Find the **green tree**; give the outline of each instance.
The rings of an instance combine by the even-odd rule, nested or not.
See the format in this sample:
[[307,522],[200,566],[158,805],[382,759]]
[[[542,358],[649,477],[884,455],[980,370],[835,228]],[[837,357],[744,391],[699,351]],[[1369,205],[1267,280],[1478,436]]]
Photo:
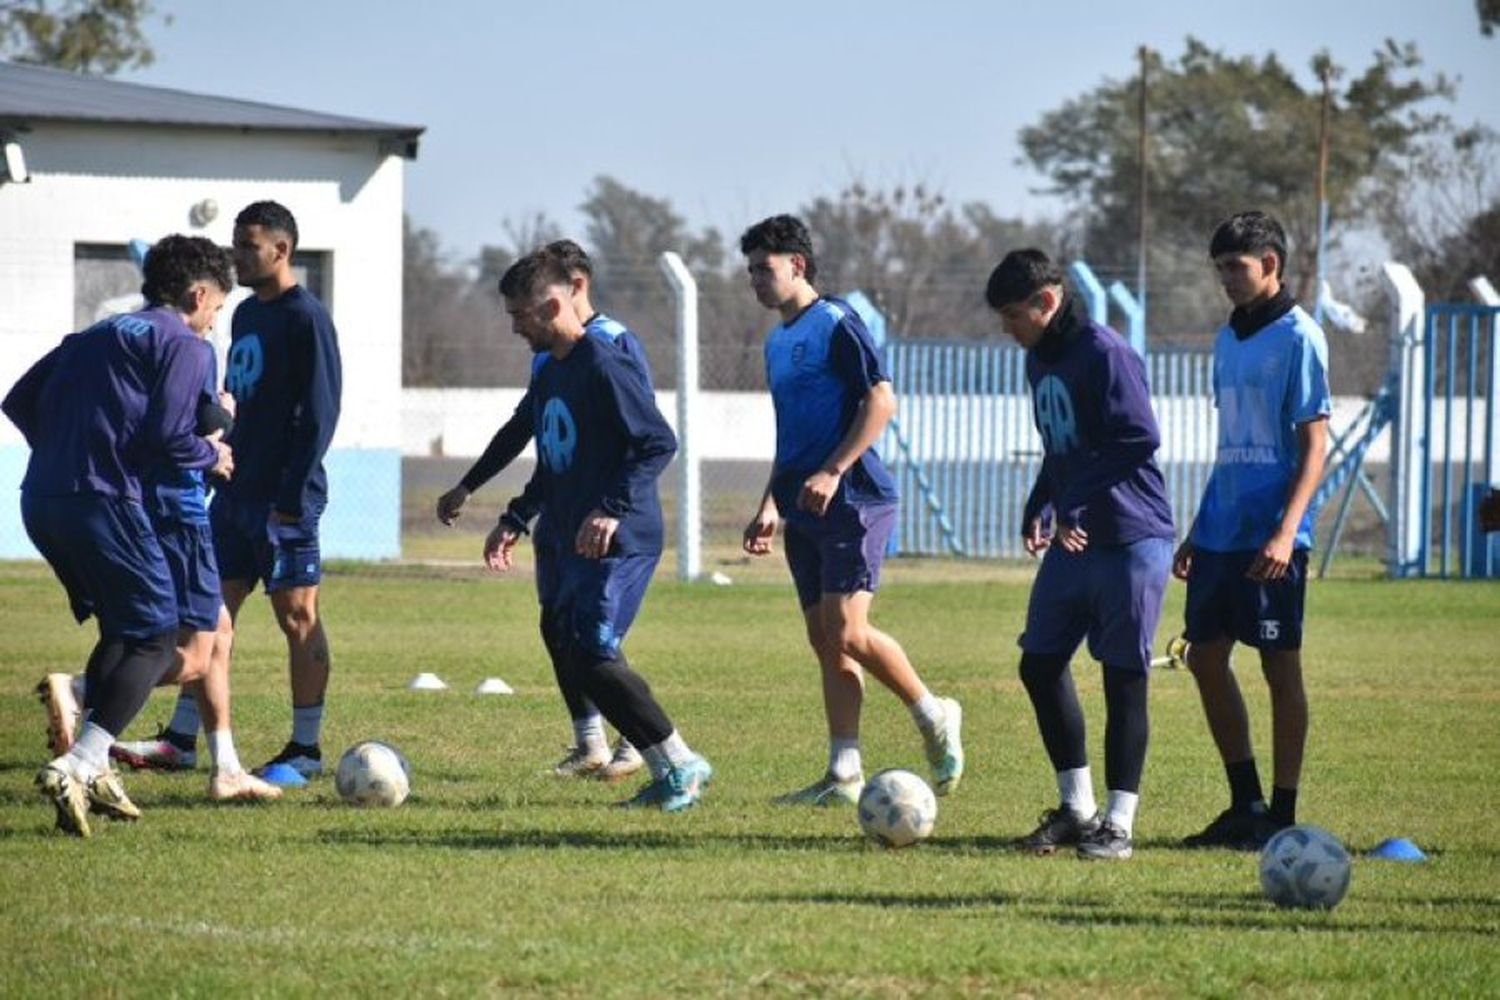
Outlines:
[[[1224,307],[1206,263],[1206,242],[1215,224],[1231,213],[1254,206],[1279,216],[1292,242],[1288,272],[1293,289],[1304,302],[1312,298],[1316,264],[1318,139],[1322,89],[1315,78],[1306,85],[1276,57],[1227,56],[1190,37],[1181,56],[1169,61],[1154,52],[1148,56],[1149,101],[1147,170],[1150,237],[1148,283],[1152,337],[1201,331],[1221,321]],[[1314,61],[1314,73],[1325,66],[1342,78],[1331,102],[1327,187],[1332,233],[1371,221],[1380,204],[1401,196],[1411,159],[1424,141],[1450,127],[1446,117],[1431,110],[1435,98],[1452,98],[1453,84],[1441,74],[1425,78],[1416,47],[1388,42],[1357,75],[1340,74],[1322,55]],[[1136,107],[1139,79],[1111,80],[1052,111],[1020,134],[1025,156],[1081,218],[1080,252],[1106,275],[1135,273],[1140,164]]]
[[155,55],[141,27],[154,10],[150,0],[0,0],[0,58],[88,74],[110,75],[122,69],[150,65]]
[[1481,33],[1487,37],[1491,37],[1500,26],[1500,0],[1476,0],[1476,8],[1479,19]]

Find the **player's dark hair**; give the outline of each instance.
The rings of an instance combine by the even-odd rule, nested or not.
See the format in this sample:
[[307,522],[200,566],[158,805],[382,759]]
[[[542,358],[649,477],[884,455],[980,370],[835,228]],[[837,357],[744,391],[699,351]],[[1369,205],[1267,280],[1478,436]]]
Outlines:
[[203,237],[174,234],[163,238],[150,248],[143,263],[144,281],[140,290],[150,308],[163,305],[178,307],[184,306],[189,289],[199,281],[210,281],[227,294],[234,286],[232,258],[229,252]]
[[805,262],[804,276],[809,283],[816,282],[816,267],[811,236],[805,224],[795,216],[783,214],[770,217],[749,227],[742,235],[740,241],[740,251],[747,256],[757,250],[779,254],[797,254],[803,257]]
[[532,298],[543,289],[552,285],[568,285],[570,277],[569,270],[559,255],[551,252],[547,246],[527,254],[515,262],[504,272],[499,281],[499,294],[508,299],[516,300]]
[[1209,250],[1210,258],[1216,258],[1223,254],[1236,254],[1259,255],[1269,251],[1277,255],[1278,265],[1277,278],[1281,277],[1287,257],[1287,238],[1282,226],[1272,215],[1259,211],[1248,211],[1235,214],[1219,224],[1212,236]]
[[569,239],[560,239],[547,244],[542,250],[556,257],[563,266],[570,274],[580,273],[592,279],[593,273],[592,262],[589,256],[579,244]]
[[257,225],[266,230],[280,232],[289,237],[293,250],[298,245],[299,236],[296,220],[286,207],[275,201],[266,200],[252,203],[244,208],[236,217],[235,222],[237,226]]
[[1063,284],[1064,278],[1062,268],[1039,249],[1028,248],[1009,252],[990,274],[985,291],[986,302],[994,311],[1029,299],[1044,287]]

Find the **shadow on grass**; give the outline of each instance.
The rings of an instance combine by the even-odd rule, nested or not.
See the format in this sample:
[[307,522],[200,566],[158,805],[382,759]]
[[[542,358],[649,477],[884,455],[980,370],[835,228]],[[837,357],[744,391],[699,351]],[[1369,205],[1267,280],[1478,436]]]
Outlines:
[[566,848],[589,850],[691,850],[726,847],[771,851],[844,850],[863,849],[863,842],[843,836],[744,834],[719,834],[697,831],[678,833],[651,831],[594,831],[523,829],[497,832],[454,831],[432,832],[419,831],[399,832],[360,830],[324,830],[317,838],[321,843],[339,846],[404,847],[498,851]]

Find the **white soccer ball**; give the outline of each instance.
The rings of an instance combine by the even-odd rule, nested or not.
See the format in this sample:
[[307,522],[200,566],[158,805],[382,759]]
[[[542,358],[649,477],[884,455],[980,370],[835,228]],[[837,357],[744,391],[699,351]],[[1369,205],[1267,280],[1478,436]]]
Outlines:
[[867,837],[889,848],[906,847],[927,838],[933,830],[937,814],[936,798],[925,781],[912,772],[898,769],[889,769],[876,774],[865,784],[858,801],[858,815],[861,828]]
[[367,807],[395,807],[405,801],[410,791],[411,775],[409,764],[400,752],[388,744],[377,741],[364,741],[350,748],[341,757],[335,775],[335,787],[341,798],[349,804]]
[[1332,909],[1345,897],[1351,879],[1351,857],[1341,843],[1327,831],[1312,825],[1298,825],[1278,831],[1267,843],[1260,857],[1260,875],[1263,892],[1276,906],[1309,909]]

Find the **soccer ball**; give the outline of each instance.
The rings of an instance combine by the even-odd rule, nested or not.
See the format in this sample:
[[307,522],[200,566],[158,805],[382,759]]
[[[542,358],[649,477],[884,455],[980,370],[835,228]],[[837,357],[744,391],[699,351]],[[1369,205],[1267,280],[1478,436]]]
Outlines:
[[341,798],[349,804],[370,807],[395,807],[405,801],[410,791],[411,779],[410,766],[402,754],[390,745],[377,741],[364,741],[350,748],[341,757],[335,775],[335,787]]
[[908,770],[891,769],[877,773],[865,784],[858,801],[858,815],[861,828],[867,837],[887,847],[894,848],[905,847],[925,839],[932,833],[937,813],[936,798],[927,783]]
[[1321,828],[1309,825],[1298,825],[1278,831],[1267,843],[1260,857],[1260,877],[1263,891],[1267,898],[1280,907],[1311,909],[1332,909],[1343,899],[1349,886],[1351,875],[1351,857],[1336,838]]

